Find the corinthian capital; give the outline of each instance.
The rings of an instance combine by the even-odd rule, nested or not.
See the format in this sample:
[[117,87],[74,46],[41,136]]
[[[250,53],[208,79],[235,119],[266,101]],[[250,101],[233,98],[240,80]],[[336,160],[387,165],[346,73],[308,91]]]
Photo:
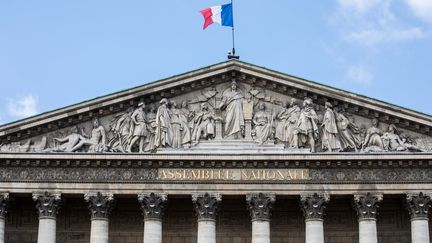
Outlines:
[[411,217],[411,219],[428,219],[429,210],[431,207],[431,196],[428,194],[424,194],[422,192],[418,193],[408,193],[407,196],[408,209]]
[[255,193],[254,194],[250,194],[246,195],[246,200],[248,209],[249,209],[252,220],[263,221],[269,221],[271,217],[271,212],[273,205],[275,201],[275,195],[273,194]]
[[217,208],[222,198],[220,194],[217,193],[213,194],[206,193],[204,194],[193,194],[192,196],[192,200],[194,204],[195,211],[198,218],[198,220],[215,220],[216,216]]
[[89,204],[89,208],[91,216],[91,219],[104,219],[108,220],[110,215],[113,208],[114,200],[114,195],[111,193],[104,193],[98,192],[96,193],[92,192],[90,193],[86,193],[84,197],[84,198]]
[[3,220],[6,216],[9,204],[9,193],[5,192],[1,193],[0,194],[0,218],[3,218]]
[[33,193],[32,199],[36,202],[36,207],[38,211],[39,215],[39,218],[56,218],[57,215],[60,208],[61,198],[61,194],[59,193],[50,193],[46,191],[44,192],[39,192]]
[[163,216],[164,212],[165,205],[167,200],[167,195],[162,193],[161,194],[151,193],[141,193],[139,194],[138,195],[138,200],[141,206],[142,212],[145,220],[146,219],[152,219],[161,220]]
[[355,195],[354,198],[354,202],[355,206],[359,219],[360,220],[369,219],[373,219],[375,220],[377,216],[377,211],[379,207],[379,201],[380,203],[383,199],[383,195],[381,194],[373,195],[369,192],[365,195]]
[[312,194],[307,194],[301,195],[301,207],[303,211],[305,219],[307,220],[312,219],[319,219],[319,220],[323,219],[324,213],[324,211],[326,207],[326,205],[329,201],[329,195],[325,194],[326,195],[319,195],[316,193]]

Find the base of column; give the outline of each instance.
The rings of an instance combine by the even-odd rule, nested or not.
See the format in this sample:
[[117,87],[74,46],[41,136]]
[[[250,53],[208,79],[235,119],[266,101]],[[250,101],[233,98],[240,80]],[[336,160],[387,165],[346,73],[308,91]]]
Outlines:
[[306,243],[324,243],[324,237],[323,220],[319,219],[307,219],[305,223],[306,223]]
[[152,219],[150,220],[145,220],[144,223],[144,243],[162,243],[162,221],[160,220]]
[[52,217],[42,217],[40,218],[39,219],[38,238],[38,243],[56,243],[56,219]]
[[428,218],[424,217],[426,218],[417,218],[411,219],[411,231],[412,243],[430,243],[429,230]]
[[253,221],[252,222],[252,243],[270,243],[270,222],[268,221],[261,221],[255,220]]
[[91,226],[90,243],[108,243],[109,227],[109,220],[107,219],[92,219],[91,222]]
[[199,220],[198,223],[198,230],[197,243],[216,243],[216,224],[215,220]]

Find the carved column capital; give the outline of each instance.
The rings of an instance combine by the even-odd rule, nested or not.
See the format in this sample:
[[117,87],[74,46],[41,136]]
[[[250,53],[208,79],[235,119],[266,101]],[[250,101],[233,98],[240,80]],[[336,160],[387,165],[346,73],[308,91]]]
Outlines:
[[39,217],[40,218],[50,218],[55,219],[59,211],[61,202],[61,193],[51,193],[47,191],[43,192],[37,192],[33,193],[32,197],[33,199],[36,203],[36,207],[38,211]]
[[4,219],[6,216],[8,210],[9,202],[9,193],[7,192],[1,192],[0,195],[0,218]]
[[91,193],[86,193],[84,196],[85,202],[86,200],[89,204],[89,208],[92,220],[95,219],[103,219],[108,220],[114,205],[114,196],[112,193],[90,192]]
[[151,219],[154,220],[161,220],[163,216],[166,202],[167,200],[167,195],[163,193],[142,193],[138,194],[138,200],[141,206],[141,209],[145,220]]
[[326,207],[326,205],[329,201],[330,199],[329,195],[326,194],[320,195],[317,193],[313,193],[315,194],[305,194],[301,195],[301,207],[303,211],[305,219],[308,220],[322,220],[324,215],[324,211]]
[[428,219],[429,210],[431,207],[431,194],[425,194],[422,192],[418,193],[407,193],[407,196],[408,210],[411,217],[411,220],[418,219]]
[[354,195],[354,202],[355,208],[357,212],[359,220],[376,220],[376,218],[378,214],[379,202],[383,201],[383,195],[381,194],[374,194],[374,195],[368,192],[366,195]]
[[222,196],[218,193],[211,194],[207,193],[204,194],[193,194],[192,196],[192,200],[194,204],[195,211],[198,218],[198,220],[215,220],[217,211],[218,204],[222,201]]
[[253,221],[270,221],[272,208],[275,201],[275,195],[273,194],[256,193],[246,194],[246,200],[248,209],[249,209],[252,220]]

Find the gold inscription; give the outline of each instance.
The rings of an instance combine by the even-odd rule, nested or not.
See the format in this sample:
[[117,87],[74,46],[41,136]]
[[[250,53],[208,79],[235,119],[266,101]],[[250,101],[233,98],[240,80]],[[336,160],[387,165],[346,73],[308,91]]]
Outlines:
[[235,180],[252,181],[256,180],[269,181],[279,181],[302,180],[309,180],[309,169],[159,169],[158,180],[177,180],[182,181],[186,180],[197,181],[209,181],[214,180],[218,181]]

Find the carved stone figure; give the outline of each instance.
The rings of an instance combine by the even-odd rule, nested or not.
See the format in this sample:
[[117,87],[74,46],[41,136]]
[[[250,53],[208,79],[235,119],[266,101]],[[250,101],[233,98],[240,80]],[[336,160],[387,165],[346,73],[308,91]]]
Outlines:
[[255,141],[259,144],[263,144],[264,143],[271,137],[273,130],[273,115],[265,110],[265,104],[263,103],[259,103],[258,107],[258,111],[254,114],[253,120],[254,128],[253,132]]
[[394,124],[391,124],[388,129],[388,131],[384,134],[383,134],[382,138],[384,145],[384,149],[387,151],[409,151],[407,150],[414,151],[422,151],[420,148],[407,142],[399,136],[398,131],[398,130]]
[[160,105],[158,108],[156,116],[156,122],[155,143],[155,147],[170,147],[172,144],[172,139],[173,137],[171,123],[171,113],[168,107],[169,102],[168,99],[164,98],[160,101]]
[[332,109],[333,107],[329,102],[325,102],[325,108],[326,110],[324,114],[323,120],[321,125],[322,129],[322,149],[325,151],[333,152],[338,151],[342,148],[341,147],[336,120],[335,114]]
[[181,124],[183,128],[182,133],[182,143],[183,145],[188,144],[190,143],[192,139],[193,123],[193,119],[195,115],[194,111],[189,110],[189,106],[187,102],[183,101],[181,105],[181,109],[179,111],[179,116]]
[[127,151],[132,153],[132,148],[139,139],[139,147],[138,151],[141,153],[145,152],[144,151],[144,144],[148,135],[147,124],[145,110],[145,104],[143,103],[139,103],[137,109],[133,112],[131,116],[130,135],[130,140]]
[[373,195],[369,192],[365,195],[355,195],[354,197],[354,201],[355,209],[357,210],[358,218],[361,219],[376,219],[378,213],[377,213],[379,206],[378,204],[383,200],[383,195],[381,194],[377,195]]
[[339,112],[339,110],[336,106],[335,111],[337,125],[340,137],[341,147],[342,151],[353,150],[357,152],[358,150],[361,146],[361,140],[359,136],[360,130],[357,126],[357,125],[350,121],[343,112],[344,111]]
[[38,211],[39,217],[52,218],[56,218],[60,208],[61,198],[61,197],[60,193],[50,193],[46,191],[42,193],[34,193],[32,197],[33,197],[33,199],[36,203],[36,207]]
[[82,137],[78,143],[70,150],[73,152],[83,149],[84,146],[89,146],[88,152],[102,152],[106,151],[106,132],[104,128],[100,123],[98,118],[94,118],[93,121],[93,128],[91,133],[91,137],[89,138]]
[[125,153],[128,149],[128,145],[130,141],[130,134],[134,132],[130,130],[135,126],[130,125],[132,122],[131,117],[133,112],[134,112],[131,106],[126,112],[115,117],[114,118],[111,123],[111,131],[114,135],[108,142],[107,146],[110,151],[116,152],[120,152]]
[[156,122],[156,114],[155,107],[151,107],[148,113],[147,114],[147,127],[148,131],[147,140],[144,151],[146,152],[150,152],[155,150],[156,148],[155,144],[156,132],[157,125]]
[[74,147],[81,141],[87,139],[80,134],[79,133],[78,128],[77,126],[73,126],[70,130],[70,134],[66,136],[63,138],[54,138],[54,141],[56,141],[60,143],[60,144],[51,149],[48,149],[48,151],[59,152],[72,152]]
[[384,151],[384,145],[381,137],[383,134],[382,129],[381,131],[378,127],[378,121],[375,117],[371,122],[372,126],[371,127],[367,129],[366,134],[362,148],[362,151],[369,152],[379,152]]
[[296,99],[292,98],[289,104],[289,107],[285,108],[286,106],[280,111],[276,117],[279,121],[276,127],[276,132],[275,136],[278,140],[284,142],[286,147],[292,147],[294,144],[294,134],[296,127],[297,122],[300,114],[300,107],[296,103]]
[[171,144],[172,148],[177,149],[182,147],[182,132],[184,128],[182,127],[182,123],[180,117],[180,113],[177,108],[177,105],[175,101],[171,101],[170,114],[171,114],[170,118],[172,135],[172,140]]
[[300,113],[299,118],[297,122],[296,127],[294,134],[294,138],[293,147],[298,148],[308,143],[312,152],[315,152],[315,142],[318,138],[319,134],[318,123],[318,117],[316,112],[313,106],[313,101],[309,98],[305,98],[303,103],[303,107]]
[[141,208],[143,215],[145,219],[152,219],[161,220],[163,216],[166,202],[167,200],[167,195],[165,194],[147,193],[141,193],[139,194],[138,195],[138,200],[141,206]]
[[244,124],[243,107],[243,102],[244,96],[240,92],[235,81],[231,82],[231,88],[225,91],[223,94],[221,103],[217,107],[218,109],[225,110],[224,125],[224,136],[226,137],[238,139],[242,136],[242,132],[244,128]]
[[197,113],[194,119],[194,129],[192,134],[192,138],[193,144],[197,144],[198,143],[200,139],[210,139],[214,138],[215,132],[215,121],[217,118],[212,111],[210,111],[207,103],[202,103],[201,106],[201,112]]
[[252,220],[269,221],[271,217],[271,212],[273,205],[275,201],[275,195],[273,194],[266,194],[260,193],[256,194],[248,194],[246,197],[247,206],[249,210]]

